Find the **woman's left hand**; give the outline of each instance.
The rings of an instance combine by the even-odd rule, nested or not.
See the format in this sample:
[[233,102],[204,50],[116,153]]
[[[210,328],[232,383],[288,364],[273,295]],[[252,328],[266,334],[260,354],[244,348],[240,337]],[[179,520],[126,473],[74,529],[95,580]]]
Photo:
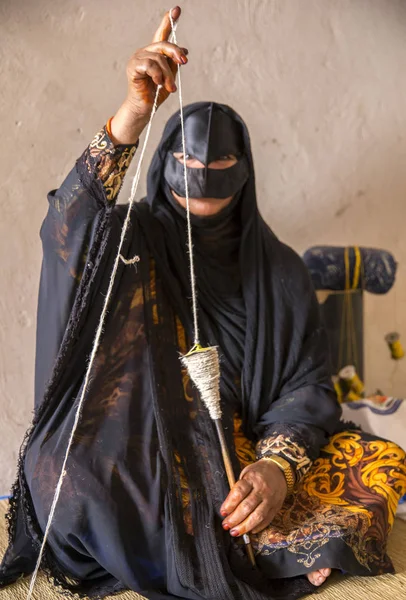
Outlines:
[[267,527],[281,508],[287,495],[287,485],[285,477],[281,469],[275,464],[267,460],[260,460],[245,468],[223,504],[220,511],[225,518],[223,522],[224,529],[230,530],[230,534],[236,537],[251,532],[258,533]]

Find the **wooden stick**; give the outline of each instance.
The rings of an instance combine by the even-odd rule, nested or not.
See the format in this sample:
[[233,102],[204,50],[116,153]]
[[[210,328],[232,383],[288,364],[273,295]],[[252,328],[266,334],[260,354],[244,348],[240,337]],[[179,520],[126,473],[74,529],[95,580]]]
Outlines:
[[[236,482],[234,472],[225,438],[221,419],[213,419],[214,423],[215,423],[220,443],[223,460],[225,468],[230,489],[234,486]],[[247,534],[243,534],[243,539],[246,549],[247,554],[252,566],[256,567],[255,555],[254,554],[249,535]]]

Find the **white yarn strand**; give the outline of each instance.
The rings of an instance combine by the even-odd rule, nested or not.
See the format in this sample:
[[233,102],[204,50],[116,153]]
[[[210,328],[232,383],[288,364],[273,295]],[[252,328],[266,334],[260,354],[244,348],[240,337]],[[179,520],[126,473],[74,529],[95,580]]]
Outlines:
[[[217,347],[210,347],[194,351],[181,357],[181,362],[187,369],[192,380],[196,386],[203,402],[213,420],[221,419],[222,414],[220,396],[220,361]],[[184,177],[186,204],[187,226],[189,260],[190,278],[192,297],[192,305],[194,328],[194,346],[200,346],[198,320],[197,297],[193,249],[188,185],[186,159],[186,151],[181,76],[180,66],[178,63],[178,82],[180,114]],[[172,28],[171,39],[176,45],[176,27],[170,11],[169,15]]]
[[[202,400],[212,419],[221,419],[220,384],[220,371],[219,356],[217,347],[210,347],[190,353],[180,358],[181,362],[187,369],[192,380],[199,391]],[[180,66],[178,63],[178,82],[180,113],[182,148],[183,155],[184,177],[186,204],[188,247],[189,259],[190,279],[192,295],[192,305],[194,328],[194,346],[200,346],[198,320],[197,297],[193,249],[192,234],[186,160],[186,149],[184,123],[181,72]],[[176,32],[176,27],[170,11],[169,15],[172,29],[171,40],[177,45]]]
[[35,584],[42,560],[44,551],[66,473],[66,468],[67,462],[77,428],[79,423],[86,394],[90,379],[90,375],[103,331],[106,317],[118,267],[119,261],[122,260],[121,253],[122,248],[130,221],[131,213],[140,178],[142,165],[153,119],[157,110],[159,93],[162,86],[158,86],[155,95],[153,107],[146,131],[145,138],[132,185],[128,208],[125,221],[122,230],[119,245],[102,311],[93,344],[92,351],[90,356],[81,394],[76,411],[73,425],[64,458],[60,476],[57,484],[46,527],[38,558],[31,580],[29,589],[26,600],[31,600]]
[[[97,330],[95,335],[81,394],[76,410],[74,422],[70,435],[44,534],[37,561],[31,580],[26,600],[31,600],[49,534],[65,476],[67,463],[74,438],[80,419],[86,394],[90,380],[90,375],[99,346],[103,331],[117,271],[120,260],[125,264],[135,264],[141,259],[137,256],[128,260],[123,257],[121,252],[127,231],[130,223],[131,213],[140,179],[142,165],[150,134],[152,122],[157,109],[159,93],[162,86],[158,86],[156,92],[153,105],[137,167],[136,173],[133,179],[126,217],[123,226],[117,252]],[[216,347],[211,347],[183,357],[182,361],[187,368],[199,391],[212,419],[221,419],[219,382],[220,378],[220,372],[218,351]],[[188,247],[194,330],[194,344],[199,345],[199,334],[196,283],[195,278],[191,222],[186,160],[186,150],[180,65],[178,65],[178,88],[179,94],[182,146],[184,161],[184,177],[186,201]],[[172,28],[171,39],[176,44],[176,27],[170,11],[169,16]]]
[[[194,262],[191,221],[190,216],[190,212],[189,195],[187,173],[186,158],[186,150],[184,124],[182,89],[180,70],[181,70],[179,63],[177,66],[178,78],[178,86],[180,110],[181,133],[183,158],[186,205],[187,227],[190,278],[192,297],[192,305],[194,333],[194,345],[199,344],[199,332],[198,319],[197,298]],[[169,14],[172,29],[171,38],[173,43],[177,44],[176,33],[176,25],[173,20],[171,10]]]
[[140,257],[137,255],[130,259],[127,259],[120,254],[120,258],[123,263],[127,265],[135,265],[140,261]]

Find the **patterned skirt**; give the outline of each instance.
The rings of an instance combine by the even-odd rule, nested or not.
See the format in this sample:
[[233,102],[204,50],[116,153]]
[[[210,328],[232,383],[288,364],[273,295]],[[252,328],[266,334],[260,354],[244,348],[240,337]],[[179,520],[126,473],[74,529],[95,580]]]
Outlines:
[[[332,437],[310,469],[302,479],[294,494],[286,500],[282,509],[270,526],[257,536],[252,536],[258,565],[273,578],[301,575],[322,568],[335,568],[354,575],[375,575],[395,572],[392,563],[386,552],[388,536],[392,528],[399,499],[406,493],[406,454],[397,444],[378,438],[374,435],[357,430],[338,433]],[[255,460],[255,453],[248,441],[241,436],[236,436],[237,451],[242,467]]]

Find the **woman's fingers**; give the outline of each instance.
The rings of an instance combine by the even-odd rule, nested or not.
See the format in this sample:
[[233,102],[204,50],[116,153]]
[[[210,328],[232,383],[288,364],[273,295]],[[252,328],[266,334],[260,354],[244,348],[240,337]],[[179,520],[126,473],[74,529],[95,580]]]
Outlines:
[[147,76],[151,79],[155,85],[164,85],[165,79],[162,70],[157,62],[149,58],[145,58],[139,61],[135,67],[133,79],[136,84],[137,79],[143,79]]
[[151,45],[137,52],[130,64],[129,67],[133,69],[133,73],[129,73],[129,77],[135,80],[149,76],[156,85],[164,85],[168,92],[172,92],[176,90],[175,80],[177,68],[177,64],[185,64],[187,60],[186,54],[188,51],[175,45],[164,42],[157,44]]
[[176,64],[186,64],[188,60],[187,58],[188,50],[185,48],[181,48],[172,43],[168,42],[168,40],[172,30],[172,25],[168,14],[171,12],[173,21],[176,22],[179,18],[181,11],[180,7],[177,6],[166,13],[160,25],[153,38],[152,44],[146,47],[145,49],[152,52],[158,52],[171,59],[173,62],[169,61],[169,65],[172,72],[174,75],[176,72]]
[[237,507],[252,491],[252,485],[248,481],[244,480],[239,480],[233,487],[222,506],[220,510],[222,516],[226,516],[233,512]]
[[165,57],[157,53],[145,52],[142,54],[138,54],[134,64],[134,69],[133,80],[135,80],[149,76],[156,85],[164,85],[168,92],[172,92],[176,90],[176,87],[174,75]]
[[264,530],[265,528],[269,526],[275,517],[278,511],[278,510],[273,509],[269,509],[267,514],[263,521],[251,529],[252,534],[257,534]]
[[262,502],[246,519],[231,529],[229,533],[235,537],[251,532],[258,533],[268,526],[274,516],[274,511],[272,511],[266,503]]
[[[176,73],[179,66],[188,62],[186,49],[168,42],[172,27],[168,12],[167,12],[156,32],[153,39],[153,43],[146,47],[138,50],[132,55],[127,64],[127,96],[123,105],[131,108],[130,115],[135,114],[138,121],[149,120],[156,98],[158,107],[167,99],[171,92],[175,92],[177,88],[175,82]],[[179,6],[171,10],[171,15],[174,22],[178,20],[181,12]],[[155,86],[163,86],[158,94]]]
[[155,42],[168,41],[172,29],[171,22],[169,15],[171,13],[172,18],[175,23],[179,19],[181,12],[180,7],[176,6],[166,13],[154,35],[153,39],[153,43]]
[[[222,526],[229,531],[232,536],[239,536],[252,531],[256,533],[267,527],[282,506],[286,495],[286,482],[282,473],[276,465],[270,465],[268,461],[263,462],[259,461],[250,465],[243,470],[237,483],[233,488],[221,509],[221,513],[225,518]],[[245,492],[251,488],[250,494]]]
[[187,49],[166,41],[161,41],[150,45],[144,48],[145,51],[148,51],[153,53],[157,53],[171,59],[175,62],[182,65],[187,63],[188,61],[187,57],[188,51]]
[[259,506],[262,502],[262,497],[253,490],[249,495],[239,503],[235,510],[223,521],[223,525],[224,529],[228,530],[232,530],[233,528],[238,526],[246,520]]

